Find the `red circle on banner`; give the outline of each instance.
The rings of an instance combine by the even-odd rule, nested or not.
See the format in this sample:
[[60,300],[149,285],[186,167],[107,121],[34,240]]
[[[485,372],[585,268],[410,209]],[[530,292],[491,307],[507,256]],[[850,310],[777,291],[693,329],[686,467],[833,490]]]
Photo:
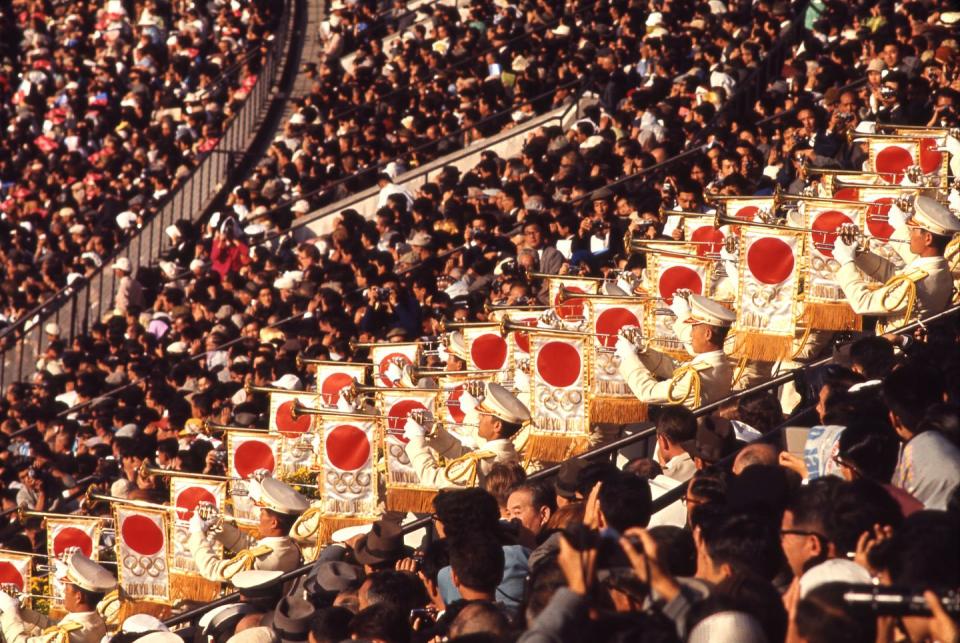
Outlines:
[[752,243],[747,252],[747,264],[750,271],[757,280],[766,284],[780,284],[791,275],[795,264],[791,247],[781,239],[770,237],[763,237]]
[[450,393],[447,399],[446,405],[451,418],[457,423],[462,423],[466,416],[462,410],[460,404],[460,399],[464,393],[465,387],[462,385],[457,385]]
[[121,528],[122,539],[124,544],[138,553],[145,556],[151,556],[161,551],[164,544],[164,534],[154,521],[143,515],[129,515],[123,522]]
[[24,590],[24,581],[23,577],[17,569],[12,563],[5,561],[0,561],[0,584],[14,584],[19,590]]
[[[519,350],[524,353],[529,354],[530,350],[530,338],[529,333],[521,332],[514,332],[514,339]],[[527,318],[525,319],[515,320],[520,324],[533,327],[537,325],[537,318]]]
[[388,411],[388,432],[405,443],[407,440],[402,435],[404,429],[404,425],[410,412],[414,410],[426,410],[426,408],[421,402],[414,400],[401,400],[394,404]]
[[[584,302],[583,298],[569,298],[562,304],[559,303],[560,294],[558,293],[553,302],[557,315],[562,319],[583,318]],[[568,293],[586,294],[582,288],[575,286],[568,286],[563,289]]]
[[736,211],[733,216],[735,218],[747,221],[753,221],[759,212],[759,207],[750,205],[752,206],[744,206]]
[[371,448],[369,440],[364,432],[356,426],[348,425],[339,425],[328,432],[325,438],[325,445],[326,455],[329,460],[336,468],[346,471],[354,471],[362,467],[369,459]]
[[701,226],[691,233],[691,241],[696,243],[695,251],[698,256],[704,256],[708,254],[717,255],[723,246],[725,235],[718,229],[711,226]]
[[859,200],[859,190],[856,188],[845,187],[840,189],[836,191],[832,198],[839,200],[852,200],[854,201]]
[[688,289],[696,294],[701,294],[703,285],[701,278],[695,270],[686,266],[672,266],[663,271],[660,278],[658,286],[660,296],[665,299],[667,304],[672,303],[673,294],[680,289]]
[[92,553],[93,544],[89,535],[81,529],[74,527],[65,527],[58,531],[53,540],[54,555],[59,556],[68,549],[76,547],[86,556],[90,557]]
[[940,169],[943,159],[943,154],[938,148],[936,140],[931,138],[926,138],[921,141],[919,148],[919,164],[924,174],[930,174],[935,172]]
[[625,326],[640,326],[640,322],[634,313],[627,309],[620,307],[606,309],[597,317],[596,328],[600,345],[607,348],[613,348],[616,343],[619,330]]
[[340,391],[345,388],[350,387],[354,381],[353,377],[344,373],[333,373],[324,379],[320,387],[323,403],[327,405],[336,405],[340,398]]
[[294,408],[297,403],[294,399],[281,404],[277,410],[275,420],[278,431],[286,436],[298,435],[307,432],[310,428],[312,420],[310,416],[304,415],[294,418],[292,413]]
[[914,159],[908,150],[898,146],[891,145],[878,152],[875,161],[875,169],[877,173],[885,176],[881,177],[888,183],[899,183],[903,178],[905,169],[909,166],[913,164]]
[[240,444],[234,451],[233,463],[238,476],[245,479],[254,472],[260,469],[265,469],[273,473],[275,466],[274,455],[269,445],[256,440],[247,440]]
[[378,371],[381,380],[386,387],[394,387],[398,385],[384,375],[392,363],[399,362],[398,366],[413,366],[413,362],[405,355],[401,353],[390,353],[382,359],[378,367]]
[[568,343],[559,341],[550,341],[541,346],[537,356],[537,370],[541,378],[551,386],[562,388],[570,386],[576,382],[580,376],[581,368],[581,358],[576,348]]
[[471,357],[474,364],[478,369],[485,370],[493,370],[502,368],[506,362],[507,352],[507,345],[505,340],[498,334],[490,333],[486,333],[475,338],[471,345]]
[[853,223],[852,219],[843,213],[835,210],[821,212],[813,221],[811,226],[814,231],[811,235],[814,245],[814,249],[822,255],[832,258],[834,245],[838,236],[836,230],[843,224],[849,224]]
[[894,200],[892,197],[883,197],[874,201],[868,209],[866,216],[867,227],[870,234],[883,239],[889,239],[895,230],[888,222],[888,218],[890,207]]
[[216,497],[206,489],[199,487],[188,487],[179,493],[176,500],[176,505],[178,508],[177,515],[180,520],[187,520],[191,519],[197,506],[201,502],[205,502],[217,506]]

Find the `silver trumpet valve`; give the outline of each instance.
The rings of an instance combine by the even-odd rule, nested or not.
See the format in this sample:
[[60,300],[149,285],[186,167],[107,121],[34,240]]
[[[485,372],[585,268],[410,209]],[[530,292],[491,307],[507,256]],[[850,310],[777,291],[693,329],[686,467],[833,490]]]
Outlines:
[[642,329],[638,326],[629,325],[621,327],[618,334],[636,347],[640,351],[644,351],[644,341],[645,339],[642,333]]

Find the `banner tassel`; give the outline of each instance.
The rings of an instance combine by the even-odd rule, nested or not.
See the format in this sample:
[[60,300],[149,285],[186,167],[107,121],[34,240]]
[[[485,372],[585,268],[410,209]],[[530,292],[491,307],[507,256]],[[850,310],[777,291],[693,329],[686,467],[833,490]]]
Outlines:
[[647,420],[648,416],[647,404],[634,397],[621,397],[595,396],[589,400],[589,415],[591,424],[607,423],[614,424],[624,424],[642,422]]
[[419,513],[429,513],[433,511],[433,500],[436,495],[437,491],[433,489],[393,488],[387,488],[387,501],[386,503],[388,511],[395,511]]
[[178,600],[201,602],[210,602],[221,595],[221,583],[208,580],[196,574],[178,573],[171,573],[170,587],[172,600],[175,604]]
[[524,457],[529,460],[536,460],[553,463],[560,462],[584,452],[589,448],[589,436],[568,436],[537,433],[531,432],[525,446]]
[[858,331],[862,329],[862,316],[856,314],[847,302],[806,302],[804,306],[804,310],[802,318],[807,327],[820,330],[853,331]]
[[745,333],[737,333],[734,352],[735,356],[754,360],[771,362],[788,358],[793,354],[793,337],[788,335],[772,335],[753,332]]
[[166,604],[143,600],[139,601],[125,600],[121,602],[118,618],[120,624],[130,616],[137,614],[146,614],[154,616],[161,620],[164,620],[170,617],[172,611],[171,606]]

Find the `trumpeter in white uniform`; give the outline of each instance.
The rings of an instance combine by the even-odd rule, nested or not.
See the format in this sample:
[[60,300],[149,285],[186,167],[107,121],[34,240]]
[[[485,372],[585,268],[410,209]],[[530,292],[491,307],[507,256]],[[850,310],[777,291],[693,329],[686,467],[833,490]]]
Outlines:
[[689,311],[680,313],[691,326],[689,349],[695,354],[691,360],[680,363],[667,355],[644,346],[640,348],[622,336],[617,340],[616,353],[620,360],[619,371],[638,399],[649,404],[681,404],[691,409],[710,403],[730,394],[734,366],[723,350],[724,340],[736,316],[731,310],[706,297],[693,294],[688,297]]
[[0,630],[6,643],[98,643],[107,631],[103,617],[97,612],[96,607],[106,594],[116,589],[117,581],[111,572],[81,553],[73,553],[59,573],[64,584],[64,607],[68,613],[58,622],[19,606],[19,601],[0,591]]
[[858,252],[858,243],[848,243],[842,238],[837,238],[833,254],[840,266],[837,272],[837,281],[854,311],[861,315],[881,315],[882,330],[888,330],[897,325],[919,316],[925,316],[943,311],[952,300],[953,280],[944,252],[953,235],[960,230],[960,221],[949,209],[932,198],[921,196],[915,199],[913,214],[905,223],[909,233],[909,253],[903,255],[913,257],[904,268],[897,270],[892,263],[871,252]]
[[[475,486],[486,476],[493,464],[519,462],[520,458],[512,439],[531,416],[527,407],[514,395],[500,384],[487,382],[484,387],[483,399],[476,401],[475,413],[478,419],[477,437],[478,449],[469,449],[440,427],[428,438],[425,428],[412,419],[408,419],[404,428],[404,436],[408,441],[405,448],[408,457],[422,485],[441,488],[450,487]],[[461,408],[470,406],[463,398],[471,399],[465,394],[461,399]],[[468,416],[474,415],[473,409],[467,408]]]
[[208,580],[217,581],[230,580],[236,573],[250,569],[287,572],[297,568],[301,562],[300,550],[288,533],[297,519],[310,505],[306,498],[286,484],[267,476],[259,483],[251,483],[251,493],[260,508],[259,527],[259,540],[240,531],[236,526],[225,521],[221,532],[214,536],[229,551],[237,552],[233,557],[225,559],[218,558],[208,533],[215,520],[203,521],[196,511],[190,522],[190,536],[188,544],[201,575]]

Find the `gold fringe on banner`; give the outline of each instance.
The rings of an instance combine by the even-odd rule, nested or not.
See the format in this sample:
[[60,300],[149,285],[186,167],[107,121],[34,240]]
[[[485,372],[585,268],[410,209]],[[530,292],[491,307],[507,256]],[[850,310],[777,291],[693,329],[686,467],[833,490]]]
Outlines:
[[805,325],[812,329],[844,331],[858,331],[862,329],[862,317],[854,312],[848,303],[844,302],[805,302],[802,319]]
[[174,603],[180,600],[202,602],[209,602],[220,596],[222,587],[220,582],[210,581],[197,574],[178,573],[172,572],[170,581],[171,599]]
[[419,489],[411,488],[387,488],[387,500],[386,504],[389,511],[395,511],[419,513],[429,513],[433,511],[433,500],[437,493],[437,490],[424,488]]
[[164,620],[170,617],[172,610],[171,606],[166,604],[149,601],[137,601],[123,600],[121,603],[117,622],[121,623],[130,616],[137,614],[146,614],[154,616],[161,620]]
[[524,457],[528,460],[537,460],[543,462],[560,462],[584,452],[589,448],[589,436],[577,436],[546,434],[531,432],[529,438],[526,443]]
[[591,424],[603,423],[622,424],[641,422],[646,421],[648,417],[648,410],[647,405],[634,397],[621,397],[595,396],[589,400],[589,415]]
[[750,331],[738,333],[736,337],[736,342],[734,352],[735,356],[761,361],[775,361],[788,358],[794,353],[793,336],[764,334]]

